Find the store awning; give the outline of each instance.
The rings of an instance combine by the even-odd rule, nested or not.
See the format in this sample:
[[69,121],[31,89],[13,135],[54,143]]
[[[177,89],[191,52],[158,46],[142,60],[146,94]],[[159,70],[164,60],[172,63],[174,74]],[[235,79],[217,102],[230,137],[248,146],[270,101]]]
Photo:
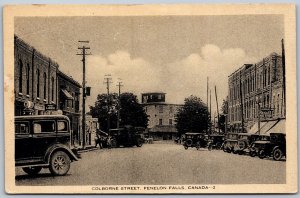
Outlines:
[[[275,120],[265,121],[260,123],[260,134],[263,135],[269,135],[271,133],[285,133],[285,119],[281,119],[279,120]],[[258,132],[258,123],[256,122],[248,132],[248,133],[253,134],[257,134]]]
[[273,126],[267,131],[267,134],[274,133],[282,133],[286,134],[285,125],[286,121],[285,123],[285,119],[282,119],[280,120]]
[[73,100],[74,99],[70,93],[66,90],[65,89],[61,89],[62,92],[65,98],[69,100]]
[[[254,134],[256,134],[258,131],[258,123],[256,122],[250,129],[247,133]],[[261,121],[260,126],[261,131],[263,128],[267,123],[268,122],[262,122]]]

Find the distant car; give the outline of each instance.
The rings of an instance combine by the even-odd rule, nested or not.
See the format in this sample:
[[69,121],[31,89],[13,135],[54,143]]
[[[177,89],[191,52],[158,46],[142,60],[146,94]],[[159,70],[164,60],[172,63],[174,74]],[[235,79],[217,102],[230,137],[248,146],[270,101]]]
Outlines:
[[183,145],[185,149],[188,149],[190,147],[195,147],[198,151],[201,147],[203,148],[207,147],[208,143],[208,136],[203,133],[199,133],[187,132],[189,133],[185,133],[183,141]]
[[35,116],[15,116],[15,167],[22,167],[25,172],[30,175],[38,174],[42,168],[49,168],[51,173],[54,175],[66,175],[70,168],[71,161],[77,161],[80,157],[76,149],[71,147],[70,136],[71,138],[70,122],[68,116],[58,115],[39,115]]
[[108,144],[113,148],[122,146],[126,147],[130,147],[134,146],[141,147],[143,144],[145,140],[141,129],[140,131],[140,128],[136,128],[128,125],[120,128],[110,130],[110,134],[108,138]]
[[98,144],[100,149],[105,148],[109,147],[108,146],[107,143],[108,135],[107,133],[99,129],[97,129],[96,133],[95,142],[95,146],[96,148]]
[[238,133],[227,133],[225,137],[225,138],[223,146],[223,151],[226,152],[230,153],[232,152],[236,153],[236,151],[234,149],[238,143]]
[[270,133],[270,141],[265,141],[264,145],[262,146],[261,147],[257,153],[258,153],[259,158],[264,159],[262,158],[269,157],[273,157],[274,160],[278,161],[282,159],[284,157],[286,157],[286,141],[285,134],[281,133]]
[[217,149],[217,150],[221,149],[224,142],[224,135],[214,134],[213,135],[209,135],[209,137],[208,150]]

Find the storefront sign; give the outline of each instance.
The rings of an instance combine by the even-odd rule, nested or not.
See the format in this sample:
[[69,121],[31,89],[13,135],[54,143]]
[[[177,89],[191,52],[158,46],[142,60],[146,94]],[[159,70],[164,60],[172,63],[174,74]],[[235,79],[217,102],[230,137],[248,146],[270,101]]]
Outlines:
[[55,111],[56,109],[56,104],[47,104],[46,103],[45,108],[46,111],[51,110]]

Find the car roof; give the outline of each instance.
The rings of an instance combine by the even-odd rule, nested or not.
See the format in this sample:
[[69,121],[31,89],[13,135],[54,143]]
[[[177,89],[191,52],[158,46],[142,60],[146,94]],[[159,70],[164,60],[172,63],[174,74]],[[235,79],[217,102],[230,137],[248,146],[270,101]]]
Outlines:
[[66,116],[64,115],[31,115],[27,116],[28,115],[24,116],[15,116],[15,120],[37,120],[52,119],[65,119],[69,120],[70,119]]

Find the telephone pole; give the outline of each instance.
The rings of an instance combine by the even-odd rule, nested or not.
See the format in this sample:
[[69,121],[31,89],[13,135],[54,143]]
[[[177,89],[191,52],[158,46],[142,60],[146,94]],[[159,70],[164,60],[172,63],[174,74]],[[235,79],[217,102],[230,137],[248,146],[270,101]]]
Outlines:
[[220,131],[219,120],[219,114],[218,103],[217,94],[216,85],[215,88],[215,93],[216,101],[217,109],[218,123],[218,132],[220,135]]
[[[119,90],[118,97],[118,106],[117,121],[117,128],[119,128],[120,124],[120,116],[121,102],[120,98],[121,92],[121,87],[123,86],[121,81],[119,81],[117,85],[115,86],[117,86]],[[119,80],[121,80],[120,78]]]
[[82,92],[82,133],[83,137],[82,141],[83,141],[82,147],[85,148],[86,144],[86,129],[85,112],[85,108],[86,90],[86,82],[85,71],[86,57],[87,55],[91,55],[91,53],[87,53],[86,49],[87,50],[91,48],[84,45],[89,43],[89,41],[77,41],[84,46],[80,47],[77,48],[82,51],[80,52],[82,53],[75,54],[82,56],[83,68],[83,73]]
[[107,88],[107,125],[108,133],[110,136],[110,112],[111,114],[110,109],[110,84],[113,82],[111,81],[112,79],[110,74],[106,74],[104,80],[105,78],[105,82],[104,83],[106,84]]

